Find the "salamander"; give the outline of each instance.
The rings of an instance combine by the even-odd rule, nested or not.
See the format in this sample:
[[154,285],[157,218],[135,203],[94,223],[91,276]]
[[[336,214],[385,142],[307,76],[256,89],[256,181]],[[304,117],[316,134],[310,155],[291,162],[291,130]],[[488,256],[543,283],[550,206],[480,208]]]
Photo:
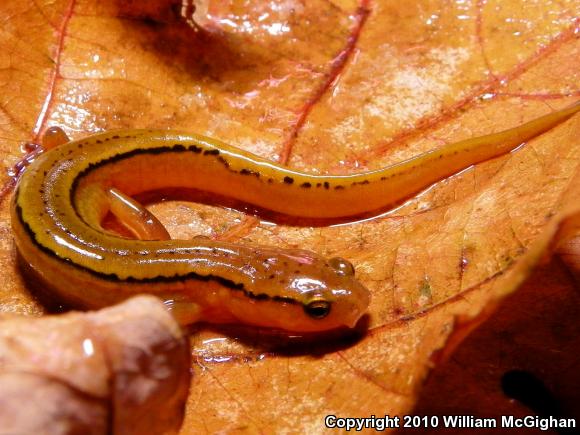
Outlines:
[[[12,225],[17,248],[24,262],[54,296],[75,306],[94,308],[110,305],[138,293],[151,293],[161,298],[181,322],[235,322],[300,332],[323,331],[343,326],[353,327],[366,311],[369,303],[369,291],[356,279],[354,266],[340,257],[327,259],[311,251],[227,243],[201,238],[190,240],[172,240],[153,216],[131,198],[144,192],[175,188],[196,189],[228,197],[278,213],[305,218],[347,218],[384,209],[412,196],[432,184],[470,166],[506,153],[567,119],[580,110],[580,102],[506,131],[449,144],[385,168],[349,175],[315,175],[291,169],[214,139],[191,133],[165,130],[115,130],[71,141],[59,130],[48,131],[46,142],[59,144],[40,156],[29,166],[19,181],[12,202]],[[132,228],[137,240],[114,235],[102,227],[102,221],[110,211]]]

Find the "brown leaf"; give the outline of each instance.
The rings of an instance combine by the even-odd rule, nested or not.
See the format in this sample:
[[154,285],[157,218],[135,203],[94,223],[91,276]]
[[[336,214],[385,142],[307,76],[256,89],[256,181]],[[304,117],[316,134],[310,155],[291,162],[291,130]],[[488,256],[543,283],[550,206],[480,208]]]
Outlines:
[[[61,125],[75,138],[100,130],[123,127],[162,127],[186,129],[213,136],[293,167],[317,173],[343,173],[378,168],[453,141],[506,129],[577,100],[579,2],[541,3],[527,1],[455,3],[284,1],[212,2],[201,32],[184,20],[155,19],[154,10],[127,12],[127,2],[64,1],[27,3],[8,0],[0,6],[5,21],[0,38],[1,109],[0,140],[7,168],[22,157],[21,144],[36,140],[49,125]],[[222,429],[252,432],[291,428],[321,431],[325,414],[361,416],[410,413],[435,352],[448,342],[447,350],[485,318],[503,297],[516,289],[552,245],[559,228],[571,226],[580,187],[578,130],[580,121],[577,116],[511,154],[477,166],[441,182],[388,215],[350,225],[316,228],[273,225],[235,212],[197,204],[168,202],[151,207],[176,238],[189,238],[200,232],[219,239],[312,249],[328,256],[339,255],[354,261],[359,277],[372,291],[368,334],[356,343],[319,343],[296,347],[291,339],[283,353],[257,331],[198,329],[193,336],[193,354],[198,357],[183,434]],[[3,310],[40,315],[42,309],[28,293],[16,271],[5,199],[0,220],[3,236],[2,275],[6,284],[0,294]]]
[[[513,415],[521,418],[527,415],[551,416],[580,419],[578,403],[580,398],[577,348],[580,344],[579,323],[570,320],[578,317],[580,308],[577,286],[565,267],[556,259],[548,266],[538,268],[516,294],[510,296],[485,324],[462,343],[450,359],[431,373],[414,412],[420,415],[473,415],[495,418],[499,423],[502,415]],[[492,432],[500,434],[513,433],[514,429],[500,428]],[[455,434],[464,434],[466,429],[448,430],[444,433]],[[518,400],[512,400],[502,391],[507,388]],[[522,429],[518,433],[538,433],[538,429]],[[489,433],[489,429],[469,430],[469,433]],[[424,432],[436,433],[436,429]]]

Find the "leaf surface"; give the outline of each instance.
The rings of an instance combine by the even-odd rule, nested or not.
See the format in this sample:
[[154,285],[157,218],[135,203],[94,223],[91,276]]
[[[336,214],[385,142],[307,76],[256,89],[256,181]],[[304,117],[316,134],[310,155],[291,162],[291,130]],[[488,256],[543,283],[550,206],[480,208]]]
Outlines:
[[[427,2],[281,1],[209,2],[209,16],[198,20],[203,32],[168,11],[184,11],[174,2],[158,2],[142,10],[137,2],[63,0],[24,2],[9,0],[0,5],[0,89],[0,148],[6,169],[21,160],[23,143],[38,142],[47,126],[59,125],[75,138],[106,129],[147,127],[185,129],[215,137],[292,167],[316,173],[341,174],[379,168],[447,143],[512,127],[578,100],[580,3],[519,1]],[[429,368],[487,316],[503,297],[515,290],[558,237],[574,226],[580,186],[580,117],[575,117],[510,154],[487,162],[442,181],[385,216],[341,226],[313,228],[270,224],[236,211],[182,202],[165,202],[151,206],[175,238],[189,238],[201,233],[216,239],[311,249],[325,255],[349,258],[372,294],[367,333],[358,341],[327,340],[306,344],[241,329],[192,328],[194,374],[183,434],[220,430],[255,432],[289,428],[320,432],[325,415],[358,416],[410,413]],[[1,205],[0,224],[2,245],[0,302],[2,310],[38,315],[44,311],[27,290],[17,269],[5,197]],[[8,192],[11,178],[4,176]]]

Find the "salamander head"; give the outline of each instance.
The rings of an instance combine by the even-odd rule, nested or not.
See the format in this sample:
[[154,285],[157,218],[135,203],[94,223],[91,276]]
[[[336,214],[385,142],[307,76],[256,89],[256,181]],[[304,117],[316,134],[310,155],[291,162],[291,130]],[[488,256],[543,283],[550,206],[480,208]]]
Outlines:
[[[253,288],[228,303],[230,311],[235,317],[244,323],[299,332],[309,332],[324,331],[346,326],[352,329],[367,310],[370,298],[368,290],[355,278],[355,270],[351,263],[341,258],[325,259],[309,251],[299,250],[281,250],[265,248],[256,250],[252,254],[253,269],[260,272],[252,274]],[[256,258],[260,263],[260,267],[256,267]]]

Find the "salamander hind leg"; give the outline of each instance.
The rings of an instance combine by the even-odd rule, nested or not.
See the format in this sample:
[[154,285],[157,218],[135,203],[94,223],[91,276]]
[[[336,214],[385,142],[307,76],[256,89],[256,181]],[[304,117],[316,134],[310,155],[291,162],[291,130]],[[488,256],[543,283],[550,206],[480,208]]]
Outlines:
[[141,240],[170,240],[171,238],[163,224],[148,210],[143,205],[114,188],[112,188],[107,191],[110,207],[110,211],[118,220],[125,227],[137,238]]
[[47,129],[44,134],[42,138],[42,145],[45,150],[52,149],[64,144],[70,142],[70,139],[61,127],[54,126]]

